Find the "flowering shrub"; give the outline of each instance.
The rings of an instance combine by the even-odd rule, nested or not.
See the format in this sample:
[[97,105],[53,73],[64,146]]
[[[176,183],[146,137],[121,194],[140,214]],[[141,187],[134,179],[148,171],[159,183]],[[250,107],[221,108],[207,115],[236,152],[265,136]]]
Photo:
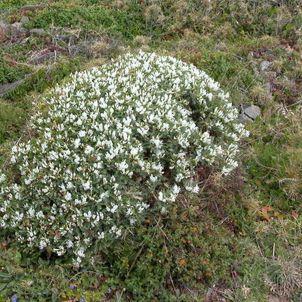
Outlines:
[[15,179],[9,181],[4,174],[0,175],[1,188],[0,197],[0,226],[14,231],[17,240],[29,246],[53,252],[60,256],[67,252],[73,253],[76,263],[80,263],[87,249],[95,242],[121,236],[126,228],[139,221],[152,202],[164,211],[166,203],[173,202],[181,191],[198,192],[198,184],[194,182],[195,168],[199,165],[213,166],[226,174],[237,166],[236,158],[239,139],[247,134],[242,125],[237,122],[237,111],[232,105],[226,93],[205,73],[190,65],[171,57],[140,52],[136,55],[128,54],[111,64],[74,74],[69,83],[55,88],[44,100],[47,110],[40,110],[32,117],[30,125],[34,134],[30,141],[18,144],[12,148],[11,162],[16,172]]

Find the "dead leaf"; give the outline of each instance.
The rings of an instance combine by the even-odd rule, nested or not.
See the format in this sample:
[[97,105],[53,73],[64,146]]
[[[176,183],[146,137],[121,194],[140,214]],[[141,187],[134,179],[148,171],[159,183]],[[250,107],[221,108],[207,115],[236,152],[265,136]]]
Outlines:
[[272,207],[268,205],[269,206],[262,207],[260,211],[260,216],[267,221],[270,221],[270,217],[269,212],[273,211],[273,208]]

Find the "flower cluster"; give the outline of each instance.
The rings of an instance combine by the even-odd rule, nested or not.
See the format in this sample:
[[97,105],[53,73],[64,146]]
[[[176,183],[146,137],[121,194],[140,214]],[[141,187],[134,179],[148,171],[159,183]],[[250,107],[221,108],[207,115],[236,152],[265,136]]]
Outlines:
[[181,191],[198,192],[198,185],[194,180],[194,174],[197,166],[201,165],[214,167],[227,174],[237,166],[238,141],[248,133],[237,120],[238,113],[218,84],[204,72],[172,57],[140,52],[123,56],[113,63],[74,74],[68,83],[52,90],[42,101],[47,110],[39,110],[31,119],[30,126],[34,134],[28,142],[21,142],[12,148],[11,162],[17,172],[16,179],[9,181],[5,175],[0,173],[0,227],[13,230],[18,241],[30,247],[36,247],[53,252],[60,256],[68,252],[74,254],[75,263],[80,263],[87,250],[95,242],[120,237],[126,228],[138,222],[151,203],[165,210],[165,204],[173,202]]

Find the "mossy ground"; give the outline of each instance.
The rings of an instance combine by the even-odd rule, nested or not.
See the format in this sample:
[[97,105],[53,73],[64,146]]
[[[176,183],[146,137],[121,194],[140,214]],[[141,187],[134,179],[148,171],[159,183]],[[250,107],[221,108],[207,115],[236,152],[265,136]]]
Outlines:
[[[61,81],[73,71],[100,64],[125,52],[142,49],[175,56],[204,70],[230,92],[236,106],[253,103],[261,107],[262,115],[247,126],[252,135],[242,144],[242,162],[240,168],[226,180],[208,171],[199,171],[203,190],[198,197],[183,196],[171,208],[168,216],[157,217],[151,214],[136,234],[130,234],[122,241],[109,246],[106,254],[100,253],[95,263],[87,262],[79,272],[73,269],[68,258],[60,259],[18,250],[13,238],[0,231],[0,301],[8,301],[14,293],[22,301],[78,301],[81,297],[89,301],[302,301],[302,109],[301,105],[302,85],[302,6],[300,1],[285,1],[279,4],[274,1],[229,0],[225,1],[117,1],[95,0],[47,1],[3,0],[0,5],[2,19],[10,23],[19,22],[23,16],[29,17],[26,29],[41,28],[47,30],[44,36],[11,36],[2,42],[0,64],[0,84],[6,84],[27,77],[25,82],[0,100],[0,162],[4,167],[10,145],[26,134],[26,123],[32,109],[32,100],[45,90]],[[46,53],[56,53],[47,60],[36,63],[35,58]],[[33,10],[23,9],[28,4],[43,4]],[[263,60],[270,63],[266,70],[260,70]]]

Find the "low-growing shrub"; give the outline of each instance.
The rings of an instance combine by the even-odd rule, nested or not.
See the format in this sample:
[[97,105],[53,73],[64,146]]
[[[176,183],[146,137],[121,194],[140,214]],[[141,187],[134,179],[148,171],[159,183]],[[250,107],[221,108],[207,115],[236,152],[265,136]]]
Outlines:
[[1,173],[0,210],[0,226],[13,232],[20,243],[31,248],[36,248],[60,255],[67,253],[73,254],[76,265],[80,263],[87,250],[97,241],[100,246],[113,239],[122,237],[142,220],[145,211],[150,207],[165,212],[169,203],[174,202],[180,192],[198,192],[198,179],[194,176],[197,166],[209,166],[226,175],[237,166],[239,139],[248,134],[237,120],[238,110],[232,106],[227,94],[205,72],[171,57],[140,52],[139,54],[128,54],[120,58],[114,63],[74,74],[68,83],[57,87],[44,98],[40,108],[31,120],[30,127],[32,136],[28,142],[20,142],[12,148],[11,164],[14,178]]

